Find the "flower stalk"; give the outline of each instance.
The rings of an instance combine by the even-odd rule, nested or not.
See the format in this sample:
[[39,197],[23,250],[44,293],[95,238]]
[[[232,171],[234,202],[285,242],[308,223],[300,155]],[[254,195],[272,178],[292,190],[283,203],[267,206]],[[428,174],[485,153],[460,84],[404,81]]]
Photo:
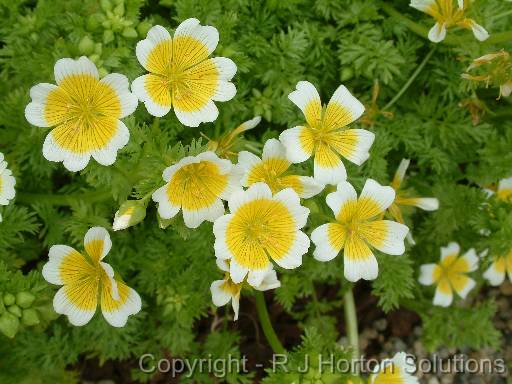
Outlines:
[[269,316],[265,300],[263,293],[259,291],[255,291],[255,297],[256,307],[260,324],[262,328],[266,338],[274,353],[278,354],[282,354],[287,353],[285,349],[278,338],[272,326]]
[[358,333],[358,326],[356,310],[352,287],[344,293],[344,310],[346,327],[346,331],[349,343],[352,349],[353,353],[353,359],[358,359],[360,354],[359,350]]

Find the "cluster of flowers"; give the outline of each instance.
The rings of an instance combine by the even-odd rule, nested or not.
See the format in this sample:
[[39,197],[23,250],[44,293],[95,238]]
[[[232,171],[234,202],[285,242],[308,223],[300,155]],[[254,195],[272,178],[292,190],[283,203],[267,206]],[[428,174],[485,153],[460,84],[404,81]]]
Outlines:
[[[311,240],[316,247],[313,254],[318,261],[330,261],[344,250],[344,276],[350,281],[376,279],[379,267],[371,248],[388,254],[401,255],[405,249],[404,240],[406,236],[413,242],[399,208],[407,205],[429,210],[438,209],[437,198],[412,198],[399,190],[410,160],[403,159],[390,186],[383,186],[371,179],[367,180],[359,196],[347,179],[343,158],[360,165],[367,160],[375,135],[367,130],[346,128],[363,114],[364,106],[342,85],[338,87],[327,105],[323,106],[317,89],[310,82],[300,81],[288,97],[304,114],[306,122],[281,133],[279,139],[270,139],[265,144],[261,158],[247,151],[239,152],[237,164],[223,157],[220,144],[199,155],[186,157],[165,169],[162,176],[165,184],[151,195],[162,219],[171,219],[181,211],[186,227],[196,228],[205,221],[213,222],[215,257],[225,278],[212,282],[211,291],[214,304],[220,307],[231,302],[237,319],[241,288],[245,286],[263,291],[281,286],[272,261],[282,268],[291,269],[299,267],[310,246],[310,238],[302,231],[310,211],[300,201],[316,195],[330,184],[337,189],[327,195],[326,202],[334,216],[331,222],[322,225],[312,231]],[[28,122],[41,127],[55,127],[47,136],[43,145],[43,154],[48,160],[62,162],[69,171],[78,171],[87,166],[91,156],[102,165],[113,165],[118,152],[129,141],[129,131],[120,119],[134,112],[140,99],[152,116],[164,116],[173,108],[178,119],[184,125],[195,127],[201,123],[214,121],[219,113],[214,101],[228,101],[234,97],[236,88],[230,81],[236,72],[236,65],[229,59],[221,57],[209,58],[220,38],[215,27],[201,25],[197,19],[188,19],[178,26],[173,36],[162,26],[151,27],[146,38],[136,45],[136,54],[139,62],[149,73],[135,79],[130,90],[127,76],[111,73],[100,80],[96,66],[87,58],[57,60],[55,67],[56,84],[38,84],[29,91],[32,99],[25,112]],[[72,325],[85,325],[96,312],[99,293],[104,317],[112,326],[124,326],[129,315],[137,313],[142,305],[139,295],[123,283],[110,266],[102,260],[112,247],[108,233],[104,228],[94,227],[86,233],[83,254],[65,245],[52,246],[49,253],[50,261],[43,267],[43,276],[51,283],[63,286],[53,299],[56,312],[67,315]],[[463,269],[454,252],[444,252],[440,267],[428,266],[422,268],[422,283],[438,282],[440,293],[436,293],[435,303],[448,303],[448,288],[453,287],[461,296],[471,289],[471,281],[459,277],[475,268],[474,256],[470,254]],[[313,156],[314,176],[299,176],[290,170],[293,164],[304,162]],[[120,230],[129,226],[134,207],[116,214],[113,227]],[[15,181],[1,165],[1,176],[0,192]],[[237,128],[237,133],[252,128],[260,122],[258,116]],[[386,211],[396,220],[384,220]],[[224,201],[230,211],[226,215]]]

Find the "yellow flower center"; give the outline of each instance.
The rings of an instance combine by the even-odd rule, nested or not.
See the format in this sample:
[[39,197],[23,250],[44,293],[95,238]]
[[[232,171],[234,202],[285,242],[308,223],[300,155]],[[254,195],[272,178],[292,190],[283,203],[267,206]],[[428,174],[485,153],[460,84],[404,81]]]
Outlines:
[[228,182],[228,175],[222,175],[217,164],[210,161],[202,161],[198,163],[187,164],[177,171],[169,182],[167,189],[167,195],[169,200],[173,205],[180,206],[184,209],[194,211],[211,206],[216,201],[227,186]]
[[236,261],[241,265],[252,270],[266,268],[269,262],[268,257],[278,260],[287,254],[294,242],[296,235],[295,222],[287,207],[281,202],[268,199],[261,199],[249,202],[238,208],[228,225],[226,232],[226,242]]
[[465,286],[467,278],[463,275],[469,271],[470,267],[467,261],[463,258],[455,254],[444,257],[434,269],[433,273],[434,281],[436,282],[443,293],[448,293],[451,291],[451,287],[459,292]]
[[45,109],[45,118],[50,126],[59,125],[52,133],[58,145],[74,153],[85,153],[95,149],[104,148],[117,131],[117,121],[121,114],[121,105],[118,95],[112,87],[101,82],[93,76],[85,74],[67,76],[63,79],[57,88],[49,93]]

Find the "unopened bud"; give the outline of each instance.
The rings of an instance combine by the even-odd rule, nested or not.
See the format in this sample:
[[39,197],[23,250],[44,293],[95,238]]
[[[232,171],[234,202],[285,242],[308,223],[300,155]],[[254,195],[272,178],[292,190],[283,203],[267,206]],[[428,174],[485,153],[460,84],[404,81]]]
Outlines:
[[36,297],[31,293],[29,292],[18,292],[16,296],[16,304],[20,307],[24,309],[29,308],[33,303]]
[[7,312],[0,316],[0,332],[2,332],[5,336],[9,338],[13,338],[16,334],[18,331],[20,323],[18,318],[12,314]]
[[4,294],[3,299],[4,304],[7,306],[13,305],[15,302],[15,296],[9,293],[5,293],[7,294]]
[[131,226],[133,226],[141,222],[145,218],[146,214],[146,203],[142,200],[127,200],[121,205],[119,209],[115,214],[114,221],[112,226],[114,231],[125,229]]
[[7,308],[7,311],[19,318],[22,314],[21,308],[20,307],[16,305],[12,305]]
[[90,37],[86,35],[80,41],[78,46],[79,52],[83,55],[88,55],[94,52],[94,50],[95,46],[93,41]]
[[36,310],[32,308],[28,309],[26,309],[22,311],[22,315],[21,319],[22,323],[23,324],[27,326],[32,326],[36,325],[40,323],[40,320]]
[[124,28],[122,33],[123,37],[130,38],[137,38],[138,35],[136,30],[132,27],[127,27],[125,28]]

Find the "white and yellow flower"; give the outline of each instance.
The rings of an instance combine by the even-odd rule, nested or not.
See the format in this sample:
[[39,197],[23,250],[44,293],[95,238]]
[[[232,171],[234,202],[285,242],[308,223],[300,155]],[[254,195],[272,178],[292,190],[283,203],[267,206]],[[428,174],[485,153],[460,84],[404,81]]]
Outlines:
[[[405,222],[400,207],[403,206],[413,206],[428,211],[433,211],[439,209],[439,200],[436,198],[427,198],[411,197],[402,191],[400,190],[405,174],[410,163],[410,159],[402,159],[392,181],[391,186],[396,192],[395,199],[388,209],[389,212],[396,221],[405,225]],[[411,234],[409,232],[408,237],[409,241],[414,244]]]
[[118,150],[125,146],[129,139],[129,131],[120,119],[134,112],[138,103],[136,96],[129,91],[129,85],[127,77],[118,73],[109,74],[100,80],[96,65],[86,57],[81,57],[77,60],[66,58],[56,61],[54,72],[57,85],[42,83],[31,88],[30,95],[32,100],[25,109],[25,117],[32,124],[39,127],[55,127],[47,136],[43,145],[43,156],[48,160],[62,163],[69,171],[79,171],[86,167],[91,156],[101,165],[110,165],[115,162]]
[[[15,189],[14,187],[16,183],[16,179],[12,176],[12,172],[7,168],[8,164],[4,159],[4,155],[0,152],[0,205],[8,205],[10,200],[12,200],[15,196]],[[2,220],[2,216],[0,213],[0,223]]]
[[302,163],[314,155],[314,177],[321,183],[335,185],[340,182],[346,180],[346,169],[339,155],[356,164],[360,165],[369,158],[369,150],[375,138],[373,133],[363,129],[347,129],[346,126],[358,119],[364,113],[364,106],[342,84],[338,87],[326,107],[322,107],[320,97],[314,85],[306,81],[299,81],[296,86],[296,90],[288,95],[289,99],[301,109],[305,116],[306,124],[283,131],[279,138],[285,147],[288,159],[293,163]]
[[184,21],[177,27],[173,37],[164,27],[158,25],[153,27],[149,30],[146,38],[138,43],[136,47],[136,55],[139,62],[149,73],[139,77],[132,82],[132,90],[145,105],[150,114],[156,116],[165,116],[173,107],[177,117],[181,123],[187,126],[196,127],[201,123],[215,121],[218,115],[218,110],[214,101],[224,102],[233,98],[236,93],[236,88],[230,81],[235,74],[237,69],[233,61],[223,57],[208,58],[215,49],[219,40],[219,34],[216,28],[209,26],[202,26],[197,19],[191,18]]
[[496,194],[498,198],[504,201],[511,201],[512,203],[512,177],[508,177],[510,178],[503,179],[499,181],[497,189]]
[[394,202],[395,192],[391,187],[383,186],[371,179],[367,179],[359,198],[351,184],[344,182],[339,183],[336,191],[327,195],[326,202],[335,215],[335,221],[320,226],[311,233],[311,240],[316,246],[313,256],[320,261],[329,261],[335,258],[342,249],[344,249],[344,274],[347,280],[355,282],[360,279],[373,280],[378,276],[378,264],[370,246],[375,248],[384,253],[395,255],[401,255],[405,252],[404,239],[408,232],[408,226],[389,220],[381,220],[377,218]]
[[488,269],[484,272],[483,277],[488,280],[490,285],[497,286],[503,283],[507,274],[511,283],[512,281],[512,249],[506,255],[495,258],[493,262]]
[[441,247],[441,261],[437,264],[426,264],[421,266],[420,273],[419,282],[424,285],[430,285],[435,284],[437,286],[434,298],[434,305],[446,307],[452,303],[453,299],[453,290],[464,300],[467,295],[476,285],[475,281],[466,274],[476,270],[478,266],[478,257],[474,249],[470,249],[463,255],[459,257],[460,247],[457,243],[451,242],[445,247]]
[[413,359],[404,352],[399,352],[391,359],[387,359],[381,362],[380,366],[376,367],[375,372],[370,377],[369,384],[415,384],[419,383],[418,379],[412,375],[416,372],[416,367]]
[[44,266],[42,272],[44,278],[50,283],[62,286],[55,295],[53,305],[56,312],[67,316],[71,324],[78,326],[82,326],[88,323],[95,314],[99,299],[103,315],[107,322],[115,327],[123,327],[126,323],[129,316],[138,313],[141,308],[141,300],[139,295],[115,276],[112,267],[101,260],[109,253],[112,244],[108,233],[103,227],[93,227],[85,234],[84,245],[87,257],[67,245],[53,245],[49,251],[49,260]]
[[[217,264],[220,269],[225,272],[225,277],[221,280],[217,280],[212,283],[210,288],[213,302],[215,306],[219,307],[228,304],[231,300],[232,307],[235,314],[234,318],[235,322],[238,319],[240,295],[244,282],[234,283],[231,278],[229,272],[229,262],[222,259],[217,259]],[[269,269],[263,278],[259,285],[252,287],[257,290],[263,291],[275,289],[281,286],[274,269]]]
[[239,152],[237,167],[242,175],[241,183],[245,188],[258,182],[265,182],[270,188],[272,193],[276,193],[285,188],[292,188],[302,198],[309,198],[321,192],[324,186],[316,181],[313,177],[305,176],[291,175],[287,172],[291,164],[286,157],[286,150],[280,141],[275,139],[270,139],[265,142],[261,159],[252,153],[245,151]]
[[472,19],[466,17],[465,14],[470,5],[471,0],[457,0],[457,5],[454,4],[454,0],[411,0],[410,6],[419,10],[429,15],[435,19],[436,23],[430,30],[427,37],[433,42],[437,43],[443,40],[446,36],[447,29],[455,26],[471,30],[477,40],[482,41],[486,40],[490,35],[482,26],[478,24]]
[[213,230],[215,237],[214,249],[217,258],[229,261],[230,266],[229,270],[232,281],[237,284],[242,282],[246,277],[249,284],[253,286],[259,286],[272,267],[272,260],[282,267],[288,269],[298,268],[302,263],[302,257],[308,250],[310,241],[307,235],[300,230],[306,225],[309,209],[301,206],[299,197],[293,189],[289,188],[280,191],[273,195],[269,186],[264,183],[257,183],[252,185],[245,191],[240,191],[233,194],[228,201],[230,213],[221,217],[215,221]]
[[204,220],[213,221],[224,214],[224,205],[222,200],[227,200],[233,192],[241,189],[240,182],[240,176],[230,161],[225,159],[220,159],[214,152],[208,151],[195,156],[189,156],[184,158],[177,163],[165,169],[163,173],[163,179],[167,184],[155,191],[152,196],[153,200],[158,203],[158,214],[165,219],[171,219],[182,209],[185,225],[190,228],[197,228]]

